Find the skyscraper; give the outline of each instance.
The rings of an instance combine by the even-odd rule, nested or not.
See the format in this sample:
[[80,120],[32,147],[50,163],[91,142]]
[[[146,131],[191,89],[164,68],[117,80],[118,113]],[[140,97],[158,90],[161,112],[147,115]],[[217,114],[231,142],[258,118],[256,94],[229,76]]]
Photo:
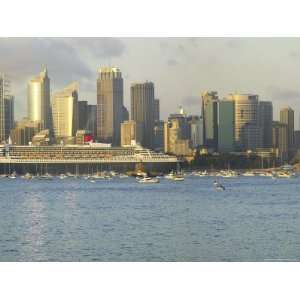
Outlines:
[[218,102],[218,151],[221,153],[231,152],[234,151],[234,146],[235,142],[234,135],[235,129],[234,125],[235,117],[234,102],[231,100],[227,100],[225,99]]
[[4,99],[5,121],[5,138],[6,140],[9,138],[11,130],[14,128],[14,98],[13,96],[9,96]]
[[11,111],[13,114],[13,111],[8,110],[9,106],[8,105],[12,103],[13,105],[13,99],[10,93],[10,82],[6,75],[4,74],[0,74],[0,143],[8,138],[7,134],[10,129],[8,128],[10,119],[11,119]]
[[192,148],[196,148],[203,145],[203,121],[202,117],[195,115],[190,115],[192,116],[188,116],[187,118],[189,125],[189,132],[191,143]]
[[217,150],[218,144],[217,146],[218,140],[218,101],[219,101],[218,97],[218,93],[214,91],[210,91],[212,92],[204,92],[202,95],[202,109],[203,125],[203,129],[204,145],[210,148]]
[[154,84],[151,82],[146,82],[144,83],[136,83],[131,86],[131,119],[142,124],[143,128],[143,138],[142,145],[149,148],[153,148],[154,130]]
[[190,155],[192,151],[191,148],[191,142],[190,135],[191,137],[190,129],[190,125],[187,117],[184,113],[182,108],[179,114],[171,114],[168,119],[168,122],[165,122],[164,127],[164,151],[167,153],[171,153],[177,155]]
[[128,121],[129,119],[129,114],[128,109],[124,106],[123,105],[123,110],[122,123],[124,121]]
[[44,69],[41,73],[30,80],[28,84],[28,119],[36,123],[39,122],[42,129],[51,129],[51,119],[50,96],[50,80],[48,76],[47,69]]
[[155,121],[159,121],[160,119],[160,100],[158,99],[154,99],[154,119]]
[[287,125],[287,130],[288,130],[287,134],[288,142],[288,150],[289,152],[293,150],[294,142],[294,110],[289,107],[287,107],[280,110],[280,122]]
[[53,95],[52,106],[53,126],[54,134],[56,139],[64,138],[69,139],[75,136],[76,132],[78,128],[78,82],[73,82],[62,90],[58,92]]
[[288,157],[288,125],[281,122],[276,121],[272,121],[272,147],[276,149],[277,151],[277,156],[280,160],[281,163],[287,161]]
[[164,121],[155,121],[154,130],[154,149],[157,151],[163,151],[164,147]]
[[259,132],[258,109],[258,95],[248,94],[229,94],[227,97],[228,100],[234,101],[235,113],[235,142],[237,149],[241,151],[254,150],[259,146]]
[[259,101],[259,121],[260,141],[260,147],[265,148],[271,148],[272,146],[272,131],[273,111],[273,106],[271,101]]
[[88,113],[88,102],[86,101],[78,101],[78,129],[81,130],[87,129]]
[[88,105],[88,110],[87,127],[86,129],[90,131],[90,132],[94,139],[95,138],[97,134],[97,105]]
[[121,72],[119,68],[107,68],[100,68],[98,72],[97,87],[97,135],[100,142],[111,143],[114,145],[120,145],[120,137],[121,123],[123,120],[123,80]]

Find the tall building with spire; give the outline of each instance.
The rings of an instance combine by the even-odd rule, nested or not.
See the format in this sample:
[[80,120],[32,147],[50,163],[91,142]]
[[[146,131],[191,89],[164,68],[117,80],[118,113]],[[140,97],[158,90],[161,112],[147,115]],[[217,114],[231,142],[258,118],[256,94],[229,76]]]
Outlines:
[[113,67],[114,68],[107,67],[103,68],[100,68],[98,72],[97,87],[97,137],[100,142],[111,143],[114,145],[120,145],[121,124],[123,120],[123,81],[122,74],[119,68]]
[[46,67],[42,72],[30,80],[27,87],[28,93],[27,98],[28,96],[28,119],[36,123],[40,123],[40,127],[43,129],[51,129],[51,119],[50,96],[50,80],[48,75]]

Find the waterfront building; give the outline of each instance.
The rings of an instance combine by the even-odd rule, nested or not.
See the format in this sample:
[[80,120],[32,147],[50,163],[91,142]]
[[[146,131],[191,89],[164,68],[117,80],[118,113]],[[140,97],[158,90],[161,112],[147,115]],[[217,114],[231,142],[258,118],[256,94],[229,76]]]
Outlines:
[[87,120],[87,124],[86,128],[91,134],[93,138],[93,140],[96,138],[97,134],[97,105],[93,105],[89,104],[87,108],[87,116],[88,114]]
[[154,130],[154,149],[157,151],[163,151],[164,149],[164,121],[155,121]]
[[281,163],[285,162],[288,158],[288,125],[284,123],[277,121],[273,121],[272,124],[272,145],[277,151],[277,157],[280,159]]
[[203,120],[201,116],[191,115],[193,116],[188,116],[187,119],[190,128],[189,128],[191,144],[192,148],[194,149],[200,146],[203,146]]
[[144,83],[136,83],[131,85],[131,120],[135,121],[142,124],[143,128],[143,136],[142,145],[149,148],[153,148],[153,142],[154,138],[153,134],[154,126],[154,84],[151,82],[146,82]]
[[6,140],[9,138],[11,131],[14,127],[14,97],[10,95],[4,99],[5,123],[5,138]]
[[15,127],[11,130],[11,134],[10,134],[13,146],[14,145],[28,145],[32,140],[33,136],[39,132],[42,128],[41,127],[41,123],[38,121],[32,121],[27,118],[25,118],[18,122],[17,122]]
[[123,118],[124,109],[123,108],[123,81],[122,74],[119,68],[114,67],[112,68],[107,67],[105,68],[100,68],[98,72],[97,87],[97,136],[100,142],[108,143],[112,143],[114,145],[120,145],[120,129]]
[[158,99],[154,99],[154,119],[155,121],[159,121],[160,119],[160,100]]
[[190,127],[189,118],[181,106],[178,113],[170,114],[168,118],[169,123],[170,122],[175,121],[178,125],[175,126],[179,129],[178,134],[178,135],[180,139],[190,139],[191,134],[190,129]]
[[235,144],[236,148],[240,151],[255,150],[259,145],[259,132],[258,109],[258,95],[250,94],[239,94],[235,93],[227,95],[227,100],[231,100],[234,101],[235,113]]
[[50,80],[48,76],[47,69],[44,69],[41,73],[30,80],[28,84],[28,120],[35,122],[41,122],[41,129],[51,129],[51,119],[50,96]]
[[62,140],[71,141],[75,136],[76,132],[78,128],[78,82],[73,82],[62,90],[53,94],[52,107],[53,123],[53,127],[54,135],[57,141]]
[[88,102],[86,101],[78,101],[78,129],[83,130],[87,129],[88,117]]
[[235,113],[234,102],[231,100],[227,100],[225,99],[218,102],[218,150],[220,153],[233,152],[235,149],[234,144],[235,146],[235,141],[234,137],[235,129],[234,125],[235,117]]
[[131,120],[129,121],[124,121],[121,125],[121,145],[122,147],[126,146],[130,146],[134,144],[141,144],[143,137],[143,126],[141,123]]
[[293,152],[294,144],[294,110],[289,107],[287,107],[280,110],[280,122],[287,125],[288,134],[287,132],[288,138],[288,149],[289,153]]
[[295,130],[294,133],[294,146],[296,150],[300,150],[300,130]]
[[259,101],[259,123],[260,139],[260,143],[259,143],[261,148],[271,148],[272,146],[272,131],[273,111],[273,106],[271,101]]
[[178,114],[174,114],[170,115],[168,121],[164,125],[164,149],[165,153],[169,153],[181,156],[186,156],[191,155],[192,151],[191,148],[190,133],[189,124],[186,116],[182,113]]
[[217,91],[213,91],[207,92],[207,91],[202,94],[202,109],[203,125],[203,129],[204,145],[217,151],[218,145],[218,104],[219,100]]

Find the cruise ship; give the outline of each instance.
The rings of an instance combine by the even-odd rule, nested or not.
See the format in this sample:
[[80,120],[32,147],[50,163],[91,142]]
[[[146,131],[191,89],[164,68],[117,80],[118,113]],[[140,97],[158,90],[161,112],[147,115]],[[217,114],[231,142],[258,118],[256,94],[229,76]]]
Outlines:
[[167,172],[176,167],[180,161],[177,157],[153,151],[142,147],[138,145],[127,147],[109,147],[91,143],[87,145],[61,145],[41,146],[25,145],[27,146],[7,145],[0,145],[0,174],[7,174],[9,169],[15,171],[19,174],[24,174],[28,172],[33,174],[37,173],[42,174],[46,173],[57,174],[65,173],[69,172],[75,174],[88,174],[94,172],[109,170],[110,171],[114,170],[120,172],[133,171],[139,168],[151,172]]

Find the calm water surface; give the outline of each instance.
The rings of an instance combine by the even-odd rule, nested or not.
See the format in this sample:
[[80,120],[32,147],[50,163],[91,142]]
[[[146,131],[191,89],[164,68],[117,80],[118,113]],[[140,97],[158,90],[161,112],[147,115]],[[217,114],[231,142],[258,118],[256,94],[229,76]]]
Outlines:
[[172,182],[162,179],[160,184],[145,185],[136,183],[134,178],[105,180],[93,183],[83,179],[55,179],[51,181],[15,179],[0,179],[0,261],[253,261],[276,260],[300,261],[300,178],[274,180],[262,177],[227,179],[220,180],[226,186],[226,191],[215,191],[212,178],[187,177],[184,182]]

